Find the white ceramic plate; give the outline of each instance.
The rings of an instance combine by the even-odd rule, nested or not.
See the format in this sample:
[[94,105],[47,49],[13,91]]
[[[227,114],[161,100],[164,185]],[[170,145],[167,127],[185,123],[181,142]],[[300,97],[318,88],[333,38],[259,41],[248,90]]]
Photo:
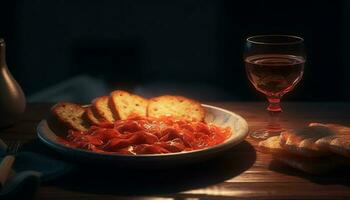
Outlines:
[[153,167],[160,167],[177,164],[176,165],[191,163],[207,159],[215,156],[221,153],[243,141],[246,137],[248,133],[248,125],[245,119],[234,113],[224,109],[213,106],[202,104],[206,111],[205,121],[208,123],[213,123],[221,127],[230,127],[232,131],[231,137],[229,138],[223,143],[209,148],[191,151],[165,154],[135,155],[127,155],[108,153],[98,153],[86,150],[78,149],[69,147],[59,142],[58,137],[49,127],[45,119],[40,122],[37,127],[37,133],[38,137],[44,144],[60,153],[77,161],[82,161],[115,164],[121,166],[140,167],[144,168]]

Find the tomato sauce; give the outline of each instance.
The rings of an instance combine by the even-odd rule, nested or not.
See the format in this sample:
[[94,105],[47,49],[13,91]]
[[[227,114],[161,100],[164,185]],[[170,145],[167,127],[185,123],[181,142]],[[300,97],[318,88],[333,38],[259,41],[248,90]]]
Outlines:
[[67,136],[64,141],[66,145],[77,148],[84,149],[96,152],[107,152],[136,155],[141,154],[162,154],[195,150],[205,148],[223,143],[231,134],[231,128],[221,128],[215,125],[202,122],[187,121],[183,119],[177,119],[170,117],[157,118],[143,117],[134,117],[124,120],[118,120],[112,124],[104,124],[100,126],[91,126],[88,131],[81,131],[69,130]]

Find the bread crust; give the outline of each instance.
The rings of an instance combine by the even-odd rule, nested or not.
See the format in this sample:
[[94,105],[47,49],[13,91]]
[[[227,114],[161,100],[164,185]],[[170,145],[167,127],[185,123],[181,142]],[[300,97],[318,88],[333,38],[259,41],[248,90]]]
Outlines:
[[291,153],[282,148],[280,144],[281,136],[274,136],[259,142],[258,146],[258,150],[264,153],[272,154],[273,158],[278,161],[293,168],[312,174],[318,174],[327,172],[333,169],[342,163],[336,158],[330,157],[314,158],[306,157]]
[[184,118],[189,120],[198,121],[204,121],[205,115],[205,111],[203,107],[202,107],[200,103],[194,100],[181,96],[164,95],[162,96],[156,97],[149,100],[149,102],[147,110],[148,116],[153,117],[158,117],[170,115],[174,117]]
[[280,142],[280,136],[274,136],[259,142],[258,145],[258,149],[260,152],[272,154],[282,154],[286,153],[284,149],[281,147]]
[[85,112],[85,108],[78,104],[67,102],[62,102],[55,104],[51,109],[48,119],[48,126],[58,134],[63,135],[67,134],[67,130],[70,129],[81,131],[87,131],[89,127],[89,123],[85,120],[83,116]]
[[332,152],[343,156],[350,157],[350,127],[345,126],[337,124],[329,124],[311,123],[310,126],[321,126],[326,127],[333,131],[334,135],[322,138],[316,141],[316,145],[320,148],[331,151]]
[[92,108],[91,107],[87,107],[85,112],[85,116],[88,121],[91,125],[100,125],[103,121],[103,120],[98,118],[98,115],[95,113],[94,112]]
[[147,116],[147,112],[148,100],[142,97],[135,94],[132,94],[128,92],[120,90],[116,90],[112,92],[111,92],[109,97],[111,108],[112,106],[112,111],[116,113],[119,117],[121,119],[126,119],[132,116],[138,116],[145,117]]
[[316,144],[317,140],[324,137],[330,136],[334,133],[326,127],[309,127],[311,126],[295,131],[289,130],[291,131],[285,131],[281,133],[281,137],[280,144],[282,148],[291,153],[299,155],[306,157],[318,157],[328,155],[332,153],[326,149],[319,148]]
[[[152,99],[152,104],[149,106],[149,100],[134,94],[129,93],[121,90],[117,90],[110,93],[110,96],[103,96],[95,98],[90,106],[84,107],[80,105],[68,102],[60,102],[53,106],[50,113],[49,120],[52,125],[51,126],[63,133],[67,132],[68,129],[72,129],[82,131],[87,131],[90,125],[99,125],[102,123],[112,123],[117,119],[126,119],[135,115],[143,117],[149,116],[152,117],[159,117],[165,115],[172,115],[175,117],[185,118],[189,120],[204,121],[205,113],[204,109],[199,102],[180,96],[176,96],[166,95],[158,97]],[[165,105],[166,109],[164,109],[159,112],[154,113],[151,106],[164,106]]]
[[95,98],[92,102],[92,112],[97,114],[96,116],[99,120],[100,121],[105,121],[109,123],[113,123],[114,122],[116,117],[115,117],[113,112],[111,110],[109,102],[109,96],[102,96]]

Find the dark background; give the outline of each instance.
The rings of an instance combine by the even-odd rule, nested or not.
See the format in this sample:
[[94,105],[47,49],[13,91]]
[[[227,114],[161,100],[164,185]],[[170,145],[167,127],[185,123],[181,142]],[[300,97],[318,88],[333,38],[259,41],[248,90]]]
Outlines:
[[15,0],[1,2],[0,21],[0,34],[7,42],[7,63],[11,72],[20,84],[28,97],[29,101],[54,101],[61,99],[88,101],[94,96],[105,94],[114,89],[125,89],[147,96],[156,95],[160,93],[176,93],[196,98],[200,100],[221,101],[254,101],[263,99],[252,87],[247,80],[242,59],[244,40],[247,36],[258,34],[294,34],[304,38],[308,56],[303,79],[295,90],[284,98],[289,101],[350,101],[349,85],[350,67],[349,57],[350,31],[350,1],[279,1],[273,0],[240,1],[220,0],[216,1],[190,0],[89,0]]

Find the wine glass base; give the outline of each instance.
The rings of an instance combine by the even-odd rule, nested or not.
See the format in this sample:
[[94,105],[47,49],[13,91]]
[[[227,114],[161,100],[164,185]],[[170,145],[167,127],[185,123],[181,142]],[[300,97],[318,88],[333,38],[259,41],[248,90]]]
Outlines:
[[262,129],[258,129],[260,130],[255,130],[250,133],[250,137],[256,139],[263,140],[268,138],[274,136],[280,135],[281,132],[285,130],[284,129],[276,130]]

